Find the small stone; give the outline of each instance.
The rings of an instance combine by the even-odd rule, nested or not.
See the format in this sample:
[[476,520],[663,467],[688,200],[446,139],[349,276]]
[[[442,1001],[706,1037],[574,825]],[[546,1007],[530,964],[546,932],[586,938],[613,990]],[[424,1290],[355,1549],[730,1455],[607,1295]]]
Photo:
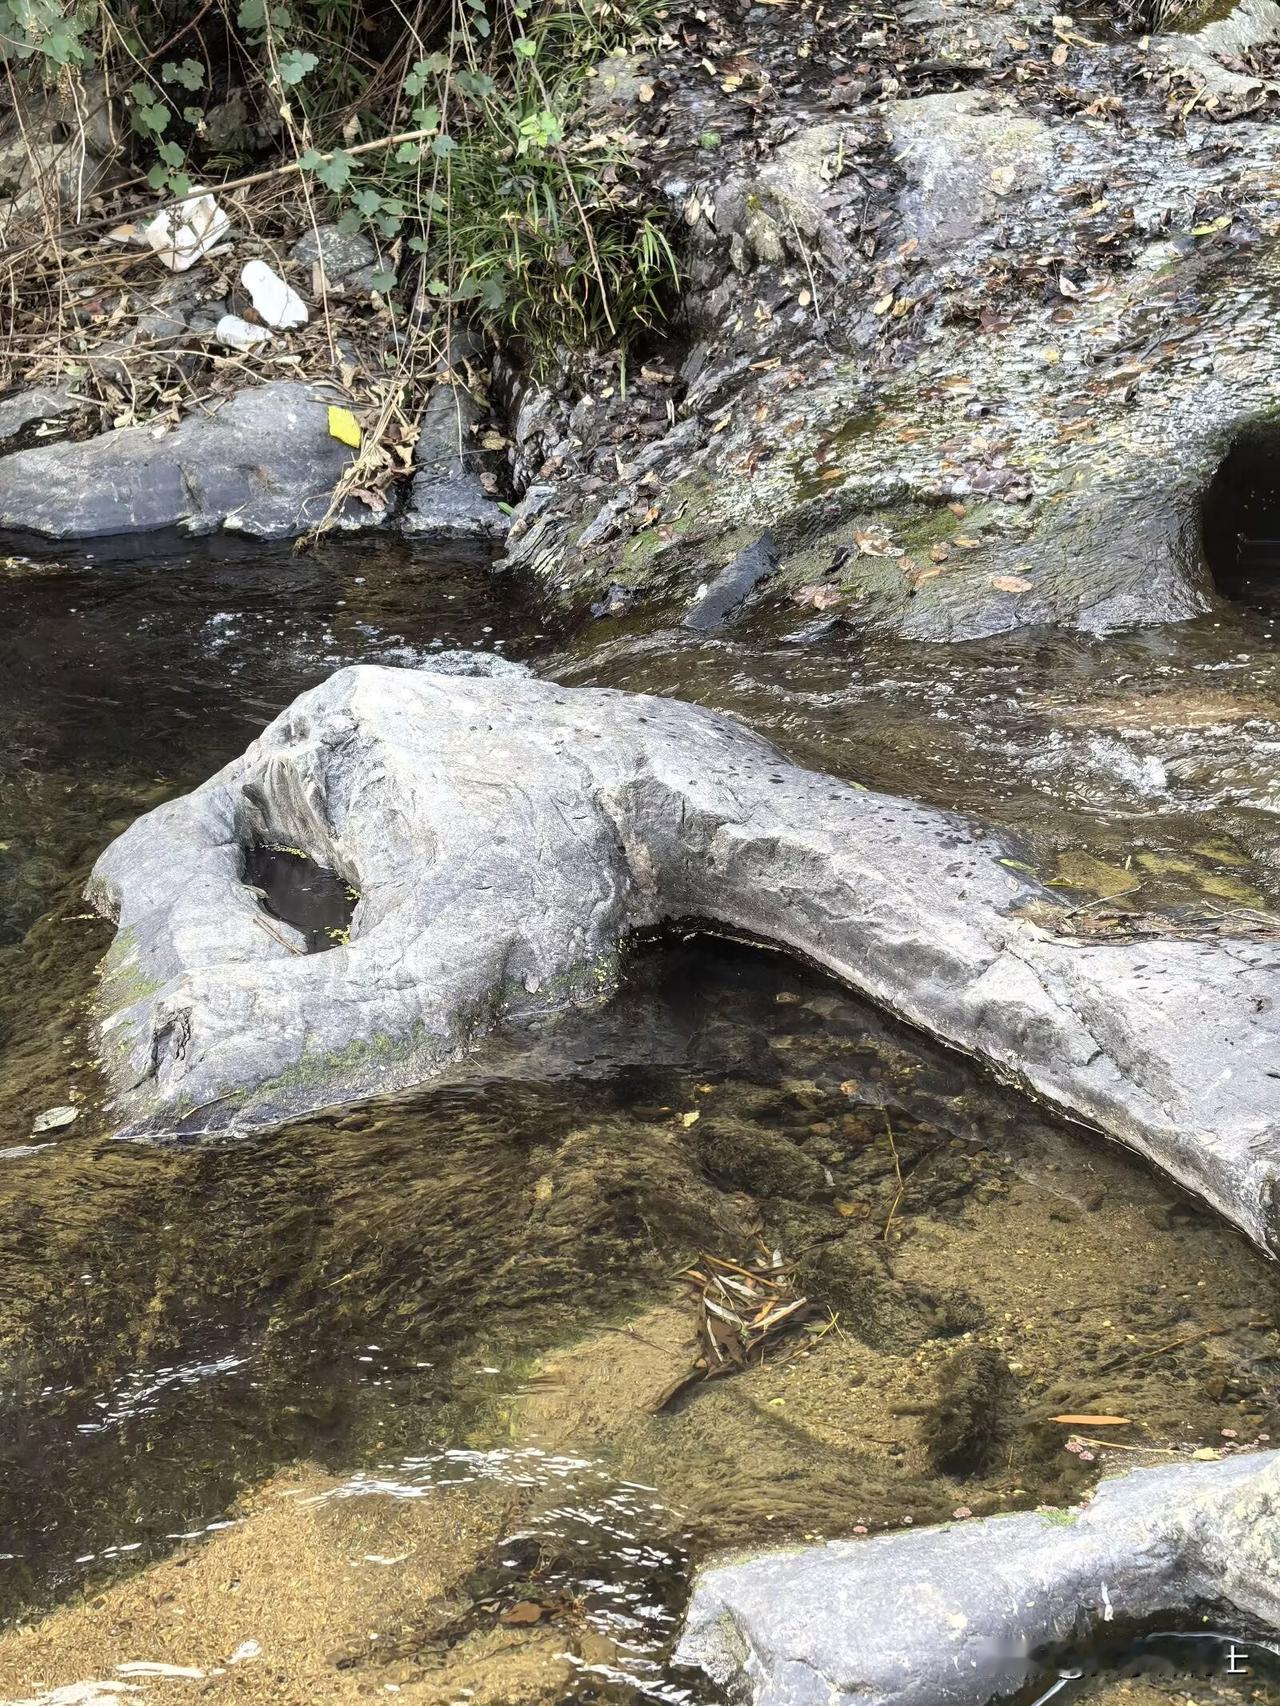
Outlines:
[[79,1108],[68,1104],[51,1107],[37,1115],[33,1122],[31,1130],[33,1135],[69,1127],[79,1116]]

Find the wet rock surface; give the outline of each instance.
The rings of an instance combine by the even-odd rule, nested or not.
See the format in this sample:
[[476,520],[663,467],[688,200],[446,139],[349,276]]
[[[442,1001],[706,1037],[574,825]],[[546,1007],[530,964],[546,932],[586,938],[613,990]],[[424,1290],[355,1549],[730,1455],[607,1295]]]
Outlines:
[[1193,1625],[1208,1606],[1247,1629],[1280,1629],[1280,1453],[1268,1452],[1222,1462],[1140,1470],[1103,1483],[1082,1511],[1038,1513],[763,1556],[706,1570],[696,1586],[677,1656],[746,1689],[754,1706],[976,1706],[1016,1691],[1032,1675],[1031,1654],[1105,1625],[1181,1615]]
[[767,527],[782,549],[781,593],[819,586],[845,619],[928,639],[969,637],[1047,621],[1092,629],[1185,618],[1213,601],[1199,538],[1198,501],[1236,430],[1273,407],[1276,200],[1265,59],[1271,15],[1253,2],[1199,31],[1140,40],[1027,3],[1008,11],[921,6],[823,24],[819,80],[817,26],[804,12],[724,7],[662,42],[646,65],[655,98],[627,113],[653,136],[653,182],[682,222],[688,265],[681,344],[657,355],[626,399],[585,371],[528,394],[517,415],[515,472],[532,490],[516,511],[508,551],[569,601],[620,614],[615,587],[678,609]]
[[[138,425],[80,441],[68,440],[17,451],[0,459],[0,527],[64,540],[180,528],[197,534],[226,529],[264,538],[290,537],[304,532],[326,514],[334,490],[353,453],[328,432],[328,406],[338,396],[297,382],[277,381],[240,392],[224,402],[185,416],[176,426]],[[352,500],[339,518],[352,525],[369,525],[375,517],[363,504]]]
[[[271,1123],[300,1110],[420,1081],[444,1068],[494,1026],[597,1000],[613,987],[622,938],[668,919],[697,918],[796,950],[897,1013],[1145,1154],[1266,1247],[1275,1243],[1272,1059],[1276,948],[1270,939],[1085,941],[1073,931],[1073,912],[1029,877],[1016,849],[979,824],[798,769],[737,724],[674,701],[565,689],[532,680],[470,680],[364,667],[341,671],[294,703],[244,755],[200,789],[141,818],[98,859],[89,895],[119,923],[98,996],[102,1038],[122,1129],[137,1133]],[[266,840],[296,847],[360,892],[349,948],[302,958],[264,928],[240,879],[242,848]]]

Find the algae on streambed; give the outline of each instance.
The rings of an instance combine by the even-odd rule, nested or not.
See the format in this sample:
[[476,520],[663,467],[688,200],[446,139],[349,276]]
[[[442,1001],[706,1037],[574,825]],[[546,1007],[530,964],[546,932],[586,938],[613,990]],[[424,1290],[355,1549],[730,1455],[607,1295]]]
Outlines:
[[[8,1427],[0,1510],[8,1551],[0,1697],[69,1682],[136,1658],[215,1669],[208,1688],[228,1700],[351,1698],[390,1682],[414,1698],[521,1700],[680,1698],[664,1658],[690,1562],[723,1544],[778,1541],[1070,1500],[1130,1451],[1079,1445],[1053,1415],[1084,1411],[1128,1415],[1116,1445],[1175,1453],[1280,1432],[1280,1344],[1273,1273],[1242,1241],[1122,1153],[1059,1124],[970,1066],[776,955],[694,940],[635,952],[617,1004],[523,1048],[495,1046],[477,1079],[314,1119],[248,1142],[157,1147],[101,1143],[85,1123],[49,1147],[7,1158],[0,1173],[0,1337]],[[697,1318],[674,1274],[700,1248],[747,1259],[761,1245],[781,1249],[818,1313],[758,1367],[666,1397],[691,1367]],[[362,1539],[340,1539],[328,1501],[356,1476]],[[224,1664],[243,1641],[258,1641],[269,1663]],[[294,1622],[299,1573],[314,1578],[308,1614]],[[548,1465],[564,1462],[591,1485],[571,1493]],[[184,1542],[229,1512],[238,1526]]]

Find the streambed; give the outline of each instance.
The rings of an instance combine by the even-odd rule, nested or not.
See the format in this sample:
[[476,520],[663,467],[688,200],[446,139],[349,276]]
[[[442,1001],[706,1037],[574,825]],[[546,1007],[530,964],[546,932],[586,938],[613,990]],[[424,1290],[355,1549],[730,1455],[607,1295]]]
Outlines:
[[[198,1690],[231,1700],[362,1697],[392,1689],[418,1700],[712,1699],[665,1658],[692,1564],[720,1545],[871,1530],[1075,1498],[1108,1465],[1280,1438],[1280,1340],[1274,1272],[1237,1238],[1123,1154],[1053,1120],[958,1059],[775,955],[698,938],[637,946],[618,1002],[571,1024],[491,1045],[464,1081],[312,1119],[248,1142],[162,1149],[101,1142],[81,1002],[109,932],[78,903],[78,885],[98,848],[137,812],[207,776],[304,687],[350,660],[412,663],[442,643],[547,659],[565,677],[685,693],[740,712],[803,760],[1008,822],[1045,859],[1072,835],[1080,852],[1150,882],[1142,905],[1271,908],[1266,739],[1238,740],[1242,717],[1268,729],[1276,698],[1267,651],[1208,624],[1104,647],[1057,640],[893,652],[795,646],[783,635],[690,648],[671,634],[623,634],[576,660],[482,566],[347,540],[316,555],[184,545],[168,556],[17,567],[0,579],[0,695],[11,738],[0,758],[3,1082],[0,1110],[0,1338],[6,1363],[0,1695],[17,1700],[91,1677],[167,1700]],[[814,1312],[763,1364],[709,1383],[684,1384],[697,1354],[695,1298],[678,1273],[702,1252],[743,1263],[777,1249]],[[1111,718],[1138,764],[1198,751],[1206,713],[1253,790],[1231,800],[1204,757],[1175,801],[1131,771],[1081,783],[1071,756]],[[1247,902],[1132,857],[1153,850],[1249,888]],[[1141,1681],[1157,1698],[1270,1685],[1187,1677]],[[32,1136],[33,1115],[69,1100],[85,1110],[68,1130]],[[1076,1411],[1130,1418],[1101,1438],[1050,1420]],[[130,1674],[134,1662],[202,1675]],[[1133,735],[1133,706],[1160,700]],[[1120,656],[1147,690],[1118,681]]]

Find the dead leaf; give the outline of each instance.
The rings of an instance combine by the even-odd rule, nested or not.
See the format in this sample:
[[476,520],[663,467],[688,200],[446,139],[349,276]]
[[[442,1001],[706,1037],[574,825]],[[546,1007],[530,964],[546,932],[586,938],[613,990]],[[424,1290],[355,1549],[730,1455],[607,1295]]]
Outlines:
[[995,589],[1011,593],[1020,593],[1033,589],[1034,584],[1031,580],[1015,575],[993,575],[989,577],[990,583]]
[[531,1601],[523,1601],[516,1604],[500,1616],[499,1620],[502,1624],[513,1625],[531,1624],[541,1620],[545,1609],[541,1604]]
[[832,608],[840,604],[843,596],[839,587],[829,583],[809,583],[796,589],[793,595],[794,602],[820,610]]
[[1111,1426],[1132,1425],[1130,1418],[1112,1415],[1083,1413],[1079,1414],[1069,1413],[1050,1417],[1051,1422],[1067,1425]]

